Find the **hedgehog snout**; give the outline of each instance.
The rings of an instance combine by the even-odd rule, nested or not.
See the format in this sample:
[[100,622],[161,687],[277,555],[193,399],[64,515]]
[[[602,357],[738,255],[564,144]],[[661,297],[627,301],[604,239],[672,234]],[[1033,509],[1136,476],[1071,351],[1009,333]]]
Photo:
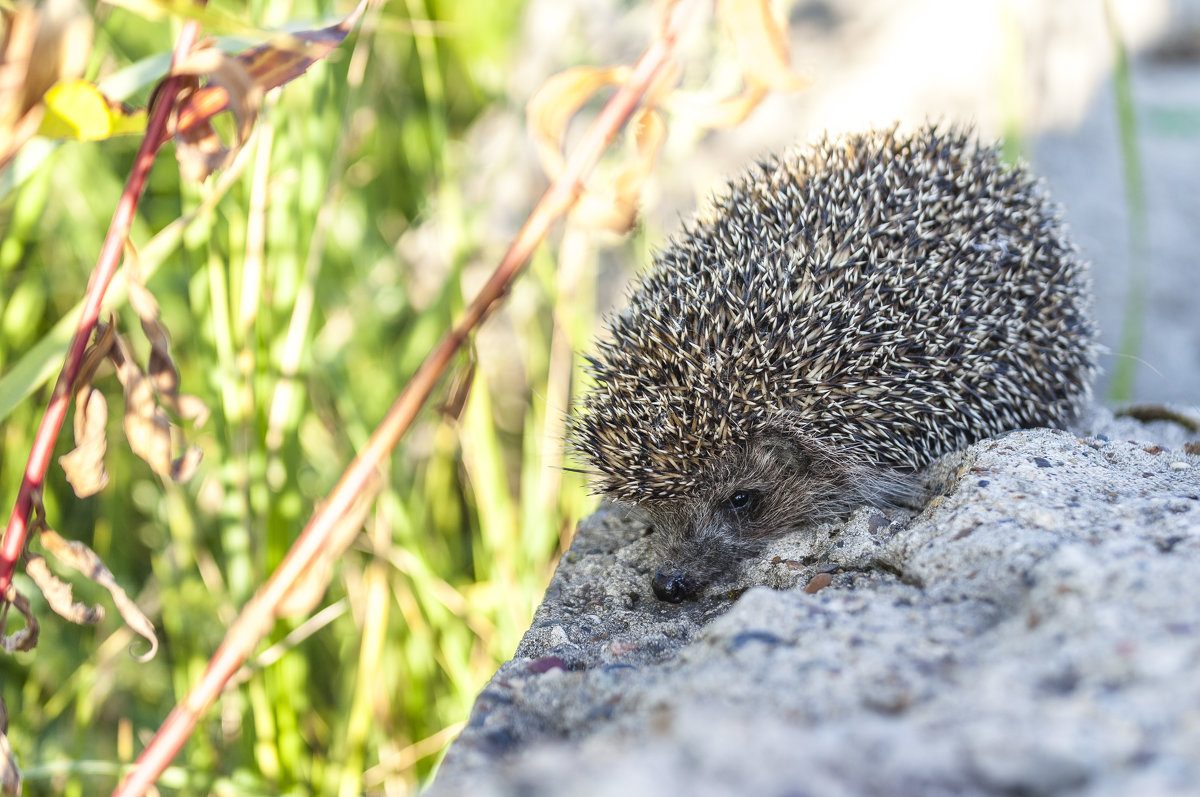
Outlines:
[[652,582],[652,587],[656,597],[660,600],[673,603],[680,603],[694,592],[694,588],[682,570],[673,566],[664,566],[657,569]]
[[656,532],[655,547],[659,564],[650,584],[657,599],[673,603],[696,597],[702,587],[730,571],[747,551],[747,542],[740,528],[725,518],[706,511],[696,511],[700,508],[692,504],[689,512],[655,524]]
[[698,579],[696,569],[706,570],[707,560],[713,559],[713,549],[698,539],[696,523],[683,517],[676,516],[668,520],[663,520],[656,524],[657,532],[655,547],[659,563],[651,583],[654,594],[660,600],[672,603],[678,603],[695,596],[703,578],[703,572]]

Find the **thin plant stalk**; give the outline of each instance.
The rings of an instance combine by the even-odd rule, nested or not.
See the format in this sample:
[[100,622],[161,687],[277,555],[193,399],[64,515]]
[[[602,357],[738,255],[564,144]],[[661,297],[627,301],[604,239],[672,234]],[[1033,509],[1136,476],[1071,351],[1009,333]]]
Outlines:
[[[162,85],[129,176],[116,208],[89,283],[82,313],[46,411],[37,430],[17,498],[0,545],[0,594],[4,593],[10,584],[15,566],[25,545],[29,519],[35,496],[42,488],[58,436],[66,417],[69,402],[85,349],[99,318],[102,301],[122,259],[124,248],[150,170],[161,146],[166,139],[167,122],[182,82],[180,77],[170,76]],[[199,22],[191,19],[184,24],[173,52],[172,70],[193,47],[199,35]]]

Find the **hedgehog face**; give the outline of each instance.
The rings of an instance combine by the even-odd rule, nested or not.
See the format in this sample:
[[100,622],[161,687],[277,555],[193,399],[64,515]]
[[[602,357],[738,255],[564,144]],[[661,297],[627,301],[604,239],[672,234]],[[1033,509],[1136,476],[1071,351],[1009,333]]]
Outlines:
[[686,496],[641,504],[655,528],[655,548],[660,563],[651,585],[658,599],[675,603],[691,597],[712,580],[731,570],[739,560],[755,551],[764,540],[807,523],[840,515],[860,497],[855,487],[861,480],[854,478],[856,469],[832,452],[802,438],[769,429],[737,445],[707,467]]

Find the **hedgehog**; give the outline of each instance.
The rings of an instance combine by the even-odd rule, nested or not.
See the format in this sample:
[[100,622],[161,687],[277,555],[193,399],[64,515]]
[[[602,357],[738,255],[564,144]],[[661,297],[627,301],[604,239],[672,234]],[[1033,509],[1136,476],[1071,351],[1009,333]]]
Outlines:
[[655,256],[653,267],[635,282],[625,308],[607,318],[607,333],[586,360],[592,382],[571,422],[570,442],[596,492],[641,510],[652,528],[658,565],[651,584],[658,599],[679,603],[727,572],[769,538],[809,524],[842,518],[860,505],[892,506],[920,501],[916,475],[936,458],[1007,430],[1070,424],[1089,398],[1097,349],[1087,266],[1068,239],[1057,207],[1024,165],[1005,163],[996,145],[981,144],[969,127],[928,125],[907,134],[896,128],[820,139],[780,156],[760,159],[722,191]]

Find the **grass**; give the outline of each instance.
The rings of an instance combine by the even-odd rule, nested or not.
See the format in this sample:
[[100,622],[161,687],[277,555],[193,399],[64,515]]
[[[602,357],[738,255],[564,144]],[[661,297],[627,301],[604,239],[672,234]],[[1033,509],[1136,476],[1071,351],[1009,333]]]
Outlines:
[[1144,333],[1150,265],[1146,190],[1137,134],[1137,116],[1133,93],[1129,55],[1111,3],[1106,1],[1105,11],[1114,57],[1113,76],[1116,118],[1120,142],[1129,235],[1129,276],[1120,337],[1120,356],[1114,363],[1109,398],[1113,403],[1127,403],[1133,398],[1136,371]]
[[[43,634],[35,652],[0,658],[0,685],[29,794],[89,795],[110,788],[170,708],[199,676],[233,616],[271,569],[422,358],[461,307],[467,264],[487,257],[471,234],[485,208],[460,194],[465,130],[490,105],[503,102],[505,68],[519,15],[516,0],[449,4],[411,0],[386,5],[341,51],[272,98],[229,187],[182,184],[167,149],[155,167],[133,234],[173,343],[185,390],[205,399],[213,418],[188,436],[206,451],[200,473],[186,485],[162,484],[125,446],[118,427],[119,385],[103,380],[111,408],[108,488],[96,498],[77,500],[55,468],[45,494],[50,523],[65,536],[88,541],[157,624],[163,649],[153,662],[138,665],[127,653],[145,650],[112,616],[96,628],[71,627],[34,599]],[[544,251],[504,312],[476,340],[474,369],[460,369],[471,390],[459,415],[428,412],[394,459],[366,531],[341,561],[315,622],[279,622],[261,653],[197,732],[160,785],[177,794],[401,794],[427,774],[482,683],[513,649],[543,591],[555,552],[590,501],[575,475],[561,470],[561,421],[578,376],[572,355],[592,326],[590,270],[557,268]],[[0,435],[0,500],[11,507],[48,388],[34,365],[57,364],[55,326],[79,300],[137,141],[59,146],[0,205]],[[163,53],[170,45],[177,21],[147,21],[119,7],[103,11],[89,77]],[[268,25],[329,19],[346,10],[310,0],[214,4],[215,10]],[[396,255],[418,230],[437,229],[440,248],[417,264]],[[118,324],[144,351],[135,315],[117,303]],[[85,581],[74,584],[78,597],[103,604],[107,598]],[[37,594],[22,576],[18,588]]]

